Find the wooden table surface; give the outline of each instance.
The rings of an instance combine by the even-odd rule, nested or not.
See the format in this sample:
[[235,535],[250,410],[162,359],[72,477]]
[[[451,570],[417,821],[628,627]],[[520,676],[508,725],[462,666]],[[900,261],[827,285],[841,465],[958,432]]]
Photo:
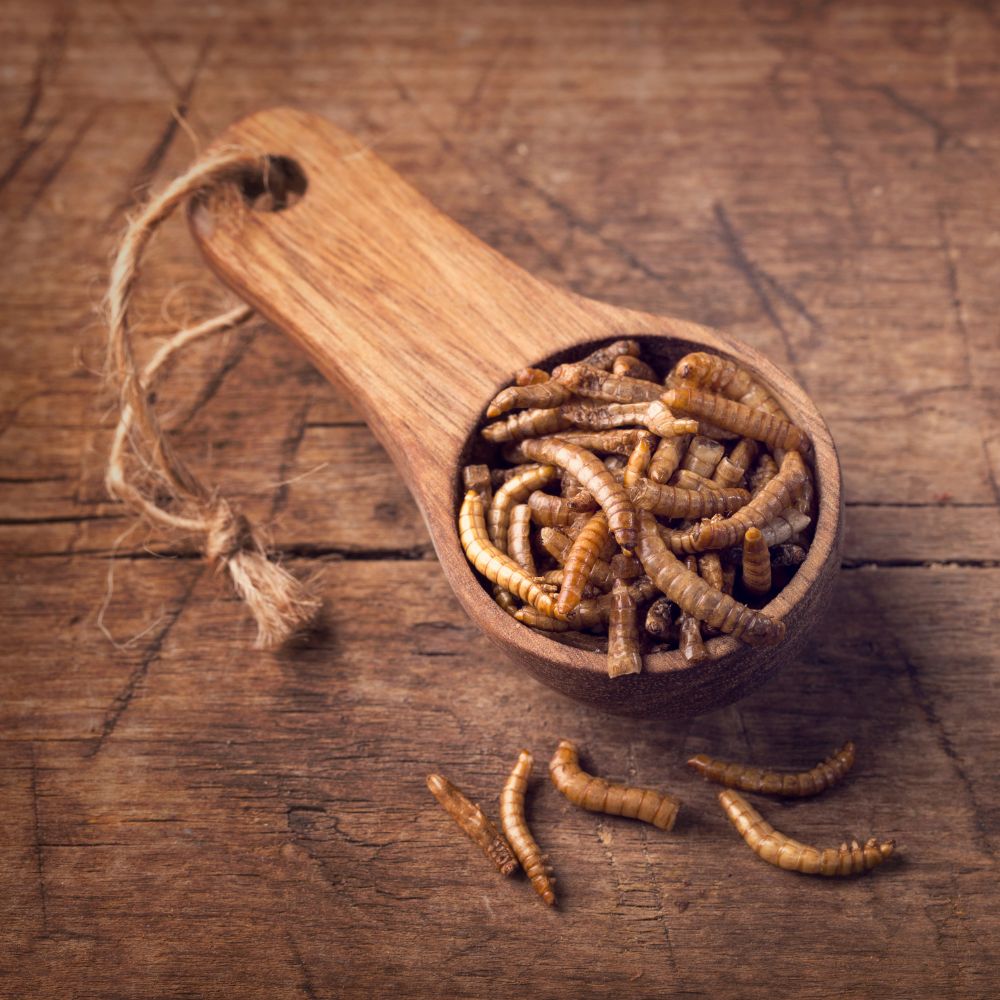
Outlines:
[[[0,608],[0,995],[12,997],[724,996],[986,996],[997,991],[1000,943],[995,854],[1000,823],[997,625],[1000,618],[1000,200],[1000,9],[993,3],[754,0],[688,3],[208,3],[12,2],[4,6],[0,418]],[[600,299],[713,324],[763,349],[811,392],[836,436],[846,477],[848,543],[832,610],[799,662],[740,705],[679,725],[611,718],[554,695],[521,674],[472,629],[446,586],[407,488],[350,406],[277,331],[260,322],[190,354],[160,393],[180,451],[270,525],[276,548],[297,572],[321,572],[326,622],[317,638],[276,654],[254,652],[247,614],[186,541],[160,538],[135,525],[101,488],[112,412],[100,381],[102,330],[97,315],[110,249],[136,194],[182,170],[202,143],[239,115],[280,101],[314,109],[361,137],[446,212],[536,275]],[[853,833],[897,838],[900,860],[862,879],[822,880],[781,873],[751,856],[684,759],[701,751],[790,767],[809,766],[847,737],[856,740],[860,760],[848,784],[819,800],[761,805],[780,830],[826,847]],[[522,745],[539,759],[529,815],[560,876],[561,908],[545,909],[524,880],[502,881],[430,800],[423,777],[437,769],[489,804]],[[548,785],[543,766],[559,737],[579,739],[594,771],[669,788],[685,802],[674,833],[576,811]],[[224,304],[179,221],[170,225],[147,269],[138,308],[147,350],[175,326]]]

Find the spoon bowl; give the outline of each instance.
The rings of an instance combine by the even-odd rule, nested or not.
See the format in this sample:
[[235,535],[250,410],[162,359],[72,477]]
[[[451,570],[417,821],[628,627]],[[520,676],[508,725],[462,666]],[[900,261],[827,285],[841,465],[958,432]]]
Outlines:
[[[260,178],[247,178],[245,206],[229,198],[209,198],[191,205],[191,228],[211,268],[243,299],[300,344],[330,381],[349,393],[402,475],[423,514],[445,576],[471,619],[490,639],[535,677],[561,693],[617,714],[671,718],[690,717],[733,702],[764,681],[799,650],[812,624],[824,612],[840,560],[843,511],[839,462],[829,430],[810,399],[791,378],[749,346],[698,324],[609,305],[551,286],[524,271],[437,210],[359,141],[317,116],[282,107],[257,113],[231,126],[215,145],[236,146],[273,157],[272,179],[282,177],[297,198],[270,200],[268,211],[248,204],[260,190]],[[805,562],[763,610],[786,623],[786,639],[775,648],[752,648],[728,636],[708,640],[709,660],[691,665],[676,651],[645,656],[643,673],[609,679],[604,654],[576,649],[515,621],[498,607],[463,555],[456,526],[462,466],[483,453],[479,433],[489,401],[522,366],[545,367],[582,357],[597,346],[625,337],[640,340],[644,356],[663,372],[689,351],[705,350],[732,358],[764,384],[812,441],[817,504],[814,536]]]

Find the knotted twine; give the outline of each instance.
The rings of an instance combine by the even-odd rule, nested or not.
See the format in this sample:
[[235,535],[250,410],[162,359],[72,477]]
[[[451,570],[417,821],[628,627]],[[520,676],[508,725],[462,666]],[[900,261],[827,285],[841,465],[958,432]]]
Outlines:
[[226,500],[205,486],[178,456],[163,433],[153,405],[152,386],[168,361],[194,341],[238,327],[252,315],[252,309],[244,304],[176,334],[163,344],[141,372],[137,368],[132,346],[128,312],[143,256],[155,231],[181,205],[249,177],[262,178],[266,189],[269,159],[241,149],[223,149],[205,156],[153,197],[127,225],[113,263],[105,306],[108,329],[107,376],[117,395],[119,417],[110,452],[105,481],[108,492],[148,520],[176,534],[203,536],[203,555],[219,570],[226,568],[236,593],[246,602],[259,628],[255,644],[259,648],[274,648],[314,621],[321,605],[310,584],[299,580],[269,559],[259,530]]

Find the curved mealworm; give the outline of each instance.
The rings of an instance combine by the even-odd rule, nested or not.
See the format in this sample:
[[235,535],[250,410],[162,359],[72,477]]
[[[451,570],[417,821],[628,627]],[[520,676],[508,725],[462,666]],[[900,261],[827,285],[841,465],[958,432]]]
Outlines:
[[771,590],[771,563],[768,547],[760,530],[751,526],[746,531],[743,541],[742,558],[742,579],[744,588],[750,593],[757,596],[763,596]]
[[678,418],[661,399],[656,399],[647,404],[646,416],[643,422],[651,432],[661,437],[666,438],[697,433],[699,426],[698,421],[688,418]]
[[724,489],[700,491],[656,483],[649,479],[641,478],[628,491],[635,506],[665,517],[690,519],[711,516],[718,513],[731,514],[749,502],[750,496],[747,491],[740,489]]
[[569,426],[569,422],[561,413],[559,407],[549,409],[526,409],[512,414],[506,418],[487,425],[481,430],[481,434],[485,439],[494,443],[516,442],[526,438],[534,438],[560,431]]
[[622,483],[624,487],[628,488],[632,486],[645,474],[652,456],[655,439],[651,433],[645,433],[640,436],[628,459],[624,470]]
[[776,476],[772,479],[744,506],[724,520],[703,522],[673,539],[672,545],[678,545],[686,552],[695,552],[728,547],[741,542],[748,528],[753,527],[763,530],[766,525],[778,517],[797,497],[805,480],[805,465],[799,451],[788,451]]
[[783,411],[772,395],[744,369],[730,360],[703,352],[695,352],[680,359],[671,373],[671,384],[677,382],[689,384],[714,391],[752,408],[760,409],[782,417]]
[[524,501],[532,493],[539,490],[556,477],[557,469],[551,465],[532,466],[507,480],[496,492],[486,515],[489,538],[492,544],[502,552],[506,552],[507,535],[510,513],[513,506]]
[[556,616],[554,595],[546,593],[511,559],[490,542],[478,494],[471,490],[466,492],[459,516],[459,527],[460,541],[467,558],[477,571],[491,582],[499,585],[546,614]]
[[606,430],[639,425],[646,425],[649,406],[648,402],[626,403],[569,402],[560,408],[560,413],[575,427],[590,430]]
[[581,363],[597,368],[609,370],[616,358],[622,355],[638,356],[640,352],[640,345],[634,339],[621,339],[595,350],[585,357]]
[[567,442],[556,439],[547,441],[539,440],[529,440],[521,444],[530,458],[548,461],[566,470],[578,479],[582,488],[588,490],[606,514],[609,528],[623,550],[630,551],[634,548],[636,537],[636,516],[634,508],[623,487],[616,482],[612,474],[596,456],[584,449]]
[[745,606],[726,594],[712,587],[693,572],[686,569],[668,549],[659,535],[655,518],[644,510],[640,515],[637,554],[646,572],[660,590],[683,610],[725,633],[733,635],[749,645],[760,646],[775,645],[784,637],[785,627],[784,623]]
[[589,581],[593,566],[600,557],[600,552],[608,536],[609,530],[607,518],[603,510],[592,516],[572,545],[566,557],[563,582],[557,598],[556,607],[557,616],[562,618],[580,602],[584,588]]
[[524,386],[548,381],[550,378],[550,374],[542,369],[531,367],[527,367],[518,370],[515,374],[515,384],[518,386]]
[[625,581],[616,577],[612,590],[608,629],[608,647],[607,668],[609,677],[614,677],[641,672],[644,665],[639,647],[636,604]]
[[630,454],[643,431],[637,428],[602,431],[562,431],[557,434],[549,435],[538,438],[530,438],[524,441],[507,444],[503,451],[504,459],[511,462],[524,462],[529,453],[525,446],[530,441],[561,441],[591,452],[612,453],[622,456],[623,460]]
[[659,637],[666,637],[672,634],[674,610],[676,606],[667,597],[660,597],[655,600],[648,609],[645,621],[645,629],[649,634]]
[[473,489],[479,493],[484,509],[488,509],[492,501],[493,494],[491,473],[489,468],[486,464],[466,465],[463,470],[463,482],[466,490]]
[[537,524],[544,527],[567,527],[579,516],[580,512],[572,507],[567,500],[539,491],[532,492],[528,499],[528,504],[533,521]]
[[692,438],[687,451],[681,463],[681,468],[692,471],[707,479],[711,479],[715,472],[720,460],[726,451],[721,443],[699,434]]
[[803,797],[814,796],[840,783],[853,766],[855,759],[855,749],[852,742],[848,741],[832,755],[819,763],[809,771],[794,773],[777,772],[714,758],[700,753],[686,762],[707,780],[727,787],[749,792],[790,797]]
[[510,386],[500,391],[490,403],[486,413],[487,418],[495,418],[510,410],[531,408],[548,409],[558,407],[570,398],[571,392],[567,387],[550,379],[521,386]]
[[771,447],[791,450],[807,448],[810,444],[804,433],[795,425],[767,411],[751,408],[722,396],[699,389],[686,386],[667,390],[661,398],[668,407],[706,419],[733,433],[766,443]]
[[518,609],[514,614],[515,619],[526,625],[539,630],[550,632],[564,632],[570,630],[572,626],[566,622],[543,613],[529,605]]
[[522,867],[535,890],[548,905],[553,906],[556,900],[553,888],[556,880],[552,875],[552,871],[527,825],[525,817],[525,794],[534,759],[528,750],[521,750],[511,773],[504,784],[500,797],[500,816],[502,828]]
[[507,543],[507,551],[516,563],[528,574],[532,577],[536,576],[537,572],[531,546],[530,532],[531,526],[531,511],[527,504],[518,504],[511,510],[508,528]]
[[[583,599],[567,616],[567,622],[574,628],[592,628],[600,626],[606,626],[609,620],[612,603],[612,594],[607,593],[597,597]],[[657,592],[654,584],[648,577],[643,576],[628,585],[630,594],[634,602],[639,604],[647,600]]]
[[497,489],[514,477],[533,469],[537,469],[542,466],[538,463],[522,463],[514,465],[512,468],[491,469],[491,479],[492,485]]
[[[541,544],[545,549],[561,566],[565,565],[574,540],[565,533],[557,528],[542,528],[540,535]],[[613,581],[611,566],[607,561],[598,557],[594,562],[590,572],[590,581],[599,587],[604,588],[610,587]]]
[[612,366],[612,373],[616,375],[622,375],[638,379],[647,380],[658,383],[659,379],[656,373],[648,364],[637,357],[630,355],[621,355],[614,359]]
[[725,489],[710,479],[692,470],[681,468],[676,471],[671,479],[670,485],[685,489],[703,492],[719,492]]
[[832,876],[859,874],[882,864],[894,852],[895,844],[893,840],[878,842],[876,838],[870,838],[862,847],[855,839],[850,847],[845,843],[838,849],[820,849],[803,844],[777,831],[736,792],[728,789],[719,793],[719,801],[726,814],[748,845],[760,858],[777,867],[809,874]]
[[483,851],[503,875],[511,875],[518,869],[518,863],[507,841],[493,823],[483,812],[479,806],[473,803],[447,779],[440,775],[431,773],[426,778],[427,787],[440,804],[459,826]]
[[579,361],[579,363],[559,365],[552,373],[552,380],[562,384],[578,395],[618,403],[630,403],[656,400],[664,390],[658,383],[614,374]]
[[549,765],[549,772],[553,784],[571,803],[589,811],[638,819],[651,824],[668,832],[673,828],[680,804],[676,798],[652,789],[615,784],[587,773],[580,768],[577,747],[572,741],[562,739]]
[[742,438],[733,448],[731,452],[720,460],[712,480],[724,486],[734,487],[743,485],[747,470],[757,453],[758,447],[757,442],[749,438]]
[[751,495],[755,496],[776,476],[779,470],[778,464],[770,453],[766,452],[761,455],[750,477],[749,484]]
[[689,440],[689,435],[674,437],[663,437],[659,443],[650,463],[647,475],[654,481],[660,483],[667,483],[678,467],[683,456],[686,452]]
[[503,611],[513,617],[518,609],[518,603],[513,594],[498,585],[495,584],[492,590],[494,600]]

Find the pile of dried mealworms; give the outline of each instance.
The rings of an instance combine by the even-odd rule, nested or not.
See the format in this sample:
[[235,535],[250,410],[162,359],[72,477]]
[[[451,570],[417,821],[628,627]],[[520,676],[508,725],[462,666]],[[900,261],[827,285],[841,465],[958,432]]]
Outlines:
[[704,640],[724,632],[752,645],[774,645],[783,639],[785,624],[760,610],[806,557],[815,501],[808,440],[766,388],[732,361],[702,352],[682,357],[663,380],[641,357],[637,341],[619,340],[550,373],[526,368],[491,401],[481,435],[500,452],[492,463],[464,467],[465,494],[459,515],[459,534],[467,558],[492,585],[495,601],[514,618],[559,640],[585,649],[607,650],[609,676],[640,672],[643,653],[679,649],[690,663],[708,658]]
[[[837,848],[819,849],[801,843],[775,830],[735,790],[788,797],[815,796],[841,782],[855,763],[854,743],[846,742],[838,751],[806,772],[783,773],[720,760],[701,754],[688,760],[688,765],[708,780],[727,786],[718,796],[721,807],[751,849],[762,859],[777,867],[806,874],[837,876],[860,874],[881,865],[894,851],[895,842],[871,838],[862,846],[856,839]],[[438,774],[427,775],[427,786],[437,800],[504,875],[513,875],[521,866],[541,898],[551,906],[556,903],[553,871],[528,827],[525,817],[525,795],[533,761],[532,753],[523,749],[498,798],[502,831],[452,783]],[[672,831],[681,803],[669,794],[652,789],[612,783],[581,770],[576,744],[568,740],[561,740],[548,767],[553,785],[573,804],[589,811],[642,820],[664,831]]]

